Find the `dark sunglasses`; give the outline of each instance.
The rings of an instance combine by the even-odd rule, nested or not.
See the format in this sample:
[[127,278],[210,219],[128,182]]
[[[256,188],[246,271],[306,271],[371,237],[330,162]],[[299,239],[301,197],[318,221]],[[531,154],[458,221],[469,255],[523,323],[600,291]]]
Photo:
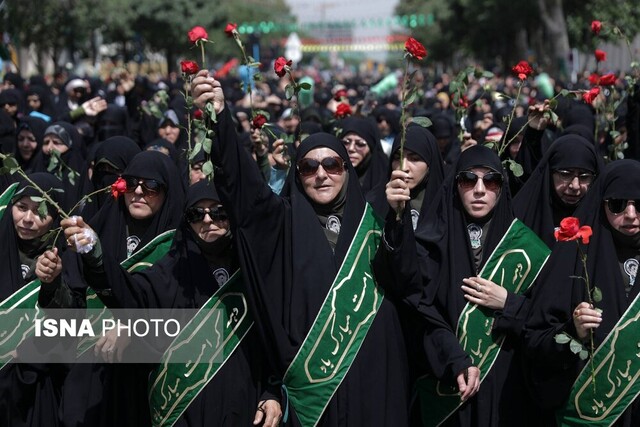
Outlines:
[[607,207],[611,213],[617,215],[623,213],[627,207],[629,202],[633,202],[636,208],[640,208],[640,199],[607,199],[605,201]]
[[[497,172],[490,172],[485,174],[482,178],[483,183],[486,189],[490,191],[497,191],[501,189],[503,182],[503,175]],[[473,172],[467,171],[461,171],[456,177],[456,181],[461,188],[465,190],[474,188],[479,178],[479,176]]]
[[220,207],[212,208],[214,209],[199,207],[191,207],[186,210],[185,215],[185,219],[190,223],[194,223],[204,221],[205,215],[209,215],[212,221],[216,222],[219,221],[226,221],[228,218],[228,216],[224,209]]
[[125,181],[126,185],[126,193],[131,193],[135,191],[139,185],[142,189],[143,195],[146,197],[156,197],[160,192],[164,190],[164,185],[153,179],[141,179],[134,177],[123,177]]
[[343,173],[345,169],[345,163],[343,159],[339,157],[326,157],[319,161],[314,159],[306,158],[301,159],[297,164],[297,168],[300,175],[304,177],[315,175],[320,165],[321,165],[326,173],[335,175],[339,175]]

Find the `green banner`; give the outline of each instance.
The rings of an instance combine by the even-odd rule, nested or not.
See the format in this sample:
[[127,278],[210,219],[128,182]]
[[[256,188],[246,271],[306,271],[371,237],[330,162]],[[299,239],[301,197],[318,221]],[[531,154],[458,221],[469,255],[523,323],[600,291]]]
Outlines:
[[18,186],[18,183],[14,183],[9,186],[0,196],[0,219],[1,219],[5,211],[7,206],[11,200]]
[[333,395],[346,375],[361,346],[383,300],[383,294],[375,282],[372,271],[371,262],[376,253],[381,236],[382,223],[373,213],[371,206],[367,204],[358,228],[343,262],[322,306],[309,332],[284,377],[289,399],[303,427],[316,425]]
[[[31,335],[34,329],[35,319],[42,317],[44,314],[37,304],[41,282],[37,279],[28,283],[6,299],[0,303],[0,348],[0,371],[13,358],[11,353],[16,350],[18,346],[27,336]],[[20,316],[11,315],[12,310],[20,309]]]
[[[522,293],[531,285],[546,262],[550,253],[549,248],[539,239],[537,235],[519,220],[515,219],[484,266],[479,276],[495,283],[514,293]],[[480,382],[484,379],[494,364],[504,340],[504,336],[496,336],[492,335],[493,310],[468,303],[463,310],[459,319],[456,333],[463,348],[473,361],[473,365],[478,367],[481,373]],[[422,417],[424,426],[438,426],[443,422],[462,405],[457,386],[446,385],[432,376],[426,376],[419,379],[416,385],[420,396]]]
[[[253,320],[249,312],[240,274],[236,272],[205,304],[181,331],[164,354],[161,363],[150,376],[149,400],[153,426],[171,427],[230,357],[246,335],[253,324]],[[190,360],[190,363],[177,363],[172,360]]]
[[[168,230],[157,236],[142,248],[128,258],[121,262],[121,266],[130,272],[134,272],[141,271],[151,266],[157,261],[166,255],[171,247],[175,230]],[[99,330],[98,326],[101,325],[103,320],[112,318],[110,311],[105,306],[93,289],[88,288],[86,298],[88,313],[88,317],[91,321],[91,325],[94,330]],[[96,343],[99,337],[87,337],[80,340],[78,344],[78,356],[82,355]]]
[[566,406],[558,412],[557,417],[559,425],[566,426],[611,426],[622,414],[636,398],[640,392],[640,321],[640,294],[635,299],[593,355],[593,379],[592,375],[592,364],[587,362],[573,386]]

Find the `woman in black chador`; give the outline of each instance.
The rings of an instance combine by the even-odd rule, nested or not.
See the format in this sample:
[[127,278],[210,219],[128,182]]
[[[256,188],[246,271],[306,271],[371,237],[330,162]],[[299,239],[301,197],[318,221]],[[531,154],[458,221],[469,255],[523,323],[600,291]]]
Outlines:
[[[47,232],[57,227],[59,215],[55,208],[47,202],[47,213],[43,216],[39,209],[41,194],[30,184],[23,179],[19,184],[10,203],[0,213],[0,237],[2,241],[0,248],[0,257],[3,261],[0,271],[0,302],[4,301],[36,278],[36,260],[46,249],[54,244],[52,236],[45,237]],[[64,364],[24,363],[6,365],[0,372],[0,425],[16,427],[49,425],[58,426],[60,422],[58,413],[62,386],[68,367]],[[61,196],[63,185],[56,177],[47,173],[34,173],[29,175],[30,179],[49,195],[64,210]],[[34,351],[27,340],[28,350],[22,345],[17,349],[18,361],[22,352]],[[12,331],[7,330],[9,324],[2,324],[2,336],[5,340]],[[47,292],[47,284],[42,284],[42,292]]]
[[[381,248],[377,260],[387,258],[387,263],[393,270],[395,289],[422,317],[426,329],[423,342],[428,370],[439,380],[459,390],[463,404],[445,421],[444,425],[476,426],[521,425],[526,418],[524,410],[528,402],[514,357],[526,312],[525,297],[508,291],[492,282],[477,277],[489,257],[505,234],[514,219],[505,173],[497,154],[488,147],[477,145],[462,152],[452,172],[445,178],[443,188],[426,213],[426,221],[416,229],[415,235],[408,230],[408,216],[405,211],[403,221],[388,220],[385,230],[385,246]],[[470,355],[463,348],[456,333],[460,316],[467,303],[474,303],[492,310],[493,318],[492,334],[507,335],[497,359],[480,386],[478,368],[473,365]],[[389,203],[395,208],[407,199],[402,190],[387,192]]]
[[[113,257],[96,249],[82,256],[91,260],[85,264],[85,276],[95,289],[110,289],[119,306],[131,308],[159,308],[196,309],[202,307],[213,294],[234,274],[238,267],[227,215],[220,203],[213,184],[204,179],[190,187],[188,191],[183,220],[177,230],[169,253],[148,269],[132,274],[127,272]],[[281,414],[279,405],[274,394],[267,392],[268,377],[262,368],[263,355],[256,337],[250,332],[217,373],[177,419],[175,426],[250,426],[256,417],[269,420],[265,425],[271,426],[277,423]],[[71,226],[65,227],[65,237],[72,238],[90,227]],[[215,336],[213,331],[209,331],[209,340]],[[153,417],[157,408],[152,407],[151,412]],[[259,405],[264,411],[257,410]]]
[[[203,108],[205,102],[212,101],[218,113],[214,129],[219,141],[220,173],[224,173],[225,182],[218,190],[230,215],[250,308],[256,319],[256,327],[277,377],[287,382],[286,372],[311,329],[325,299],[332,297],[329,291],[351,245],[367,210],[357,177],[343,144],[334,136],[324,133],[309,135],[296,150],[297,166],[290,168],[288,196],[282,197],[273,193],[264,181],[253,159],[238,142],[232,118],[224,103],[224,96],[219,82],[202,70],[192,83],[196,105]],[[360,347],[342,381],[328,397],[318,422],[322,426],[370,426],[407,425],[408,390],[405,347],[395,306],[385,298],[380,298],[380,304]],[[300,414],[310,408],[290,405],[289,416],[293,425],[299,425]],[[344,317],[335,321],[344,326],[342,338],[358,333]],[[376,291],[365,275],[366,289],[361,289],[366,297]],[[353,299],[356,303],[362,295],[358,294]],[[374,256],[368,251],[362,256]],[[332,363],[327,363],[327,369],[332,369]],[[340,339],[336,329],[335,339]]]
[[[172,161],[166,156],[157,152],[140,152],[133,157],[121,175],[127,183],[127,191],[116,198],[110,196],[94,217],[87,221],[100,239],[102,251],[120,263],[130,257],[159,235],[178,226],[182,217],[182,209],[184,197],[179,173]],[[107,352],[112,347],[125,351],[121,340],[112,341],[116,337],[110,336],[107,340],[102,340],[82,355],[83,363],[74,364],[65,384],[65,396],[62,412],[68,425],[81,425],[85,423],[108,426],[115,423],[135,426],[148,424],[149,414],[146,396],[146,372],[143,365],[127,364],[109,365],[101,362],[108,359]],[[62,258],[63,272],[51,284],[51,288],[67,290],[69,307],[86,307],[85,295],[90,284],[84,275],[83,261],[77,254],[67,251],[68,256]],[[122,308],[109,292],[101,292],[98,297],[108,308]],[[55,307],[55,302],[41,302],[44,306]],[[84,223],[85,219],[79,218],[78,223]]]
[[581,200],[587,193],[591,184],[603,167],[603,160],[597,153],[593,144],[581,136],[574,134],[568,134],[557,139],[551,145],[528,180],[514,199],[514,211],[517,217],[536,233],[549,247],[553,247],[554,241],[553,231],[559,224],[561,219],[572,215],[573,211],[579,206]]
[[[640,198],[640,163],[634,160],[618,160],[607,165],[573,215],[579,220],[580,226],[590,226],[593,233],[586,244],[579,244],[586,257],[586,271],[583,270],[581,256],[575,241],[557,242],[545,268],[541,273],[533,292],[530,315],[525,328],[526,348],[535,398],[545,406],[553,420],[553,412],[566,404],[572,386],[582,368],[589,363],[570,350],[569,344],[556,342],[556,336],[565,333],[589,349],[591,330],[595,347],[600,346],[618,321],[635,301],[639,292],[636,277],[640,256],[640,217],[638,213]],[[624,411],[614,425],[619,426],[637,426],[640,422],[640,411],[636,398]],[[604,401],[614,384],[616,368],[612,370],[612,383],[597,383],[595,401]],[[590,286],[600,288],[602,299],[590,305],[585,283],[581,278],[588,275]],[[621,361],[636,357],[637,349],[634,343],[633,354],[614,353]],[[619,372],[629,369],[623,362]],[[619,387],[614,395],[619,396],[622,391]]]

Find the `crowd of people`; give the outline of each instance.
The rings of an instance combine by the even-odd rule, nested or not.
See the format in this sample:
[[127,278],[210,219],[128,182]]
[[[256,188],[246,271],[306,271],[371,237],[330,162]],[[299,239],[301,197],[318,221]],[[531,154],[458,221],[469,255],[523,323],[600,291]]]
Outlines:
[[[311,87],[288,97],[288,77],[248,82],[211,71],[154,81],[119,70],[107,80],[64,75],[52,83],[37,75],[25,80],[17,73],[5,73],[0,94],[0,146],[5,174],[0,175],[1,311],[29,304],[54,317],[58,309],[194,309],[201,313],[221,307],[230,314],[224,341],[204,327],[190,339],[225,356],[220,363],[174,363],[171,373],[157,364],[121,363],[142,344],[113,330],[77,354],[77,363],[32,363],[19,360],[37,342],[26,330],[22,342],[0,355],[0,425],[13,426],[316,426],[469,426],[640,425],[636,321],[640,308],[635,283],[640,251],[640,89],[618,81],[618,90],[600,94],[600,104],[618,94],[614,134],[603,129],[613,121],[579,96],[553,97],[566,87],[559,81],[547,88],[509,76],[482,77],[468,82],[462,106],[450,91],[451,77],[417,70],[418,99],[403,112],[400,83],[386,87],[356,76],[333,78],[311,69],[294,72]],[[192,150],[203,138],[195,119],[210,132],[211,148]],[[59,340],[62,346],[81,349],[78,341]],[[430,118],[428,127],[410,121],[417,116]],[[1,340],[16,327],[8,322],[0,333]]]

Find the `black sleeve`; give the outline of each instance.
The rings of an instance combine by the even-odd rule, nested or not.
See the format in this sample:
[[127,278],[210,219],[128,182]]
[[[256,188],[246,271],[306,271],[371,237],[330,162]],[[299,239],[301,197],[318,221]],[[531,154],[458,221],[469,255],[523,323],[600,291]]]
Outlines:
[[419,257],[409,209],[404,209],[400,221],[398,221],[396,211],[390,210],[386,218],[382,241],[373,262],[373,266],[377,281],[393,297],[403,301],[416,309],[424,292],[426,274],[422,268],[423,264]]

